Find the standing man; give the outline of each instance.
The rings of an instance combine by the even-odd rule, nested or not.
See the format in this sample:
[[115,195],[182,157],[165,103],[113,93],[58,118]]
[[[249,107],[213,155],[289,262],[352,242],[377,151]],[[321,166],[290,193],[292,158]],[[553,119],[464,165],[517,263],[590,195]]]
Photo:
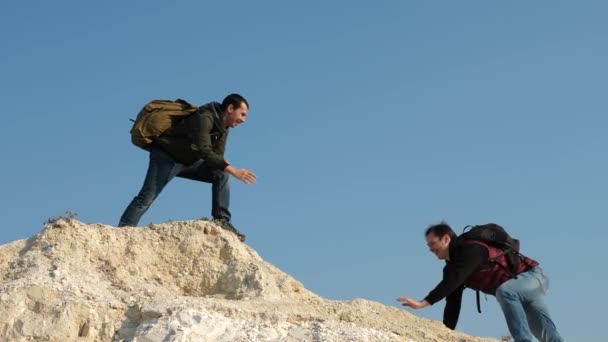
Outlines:
[[[421,302],[404,296],[397,299],[402,305],[417,309],[432,305],[446,297],[443,322],[449,329],[455,329],[460,311],[462,294],[465,287],[480,291],[495,296],[504,314],[511,335],[515,342],[533,342],[533,334],[540,342],[562,342],[563,340],[558,333],[544,300],[549,281],[536,261],[520,255],[520,262],[516,277],[512,277],[505,265],[504,255],[501,250],[481,242],[459,239],[447,223],[443,222],[427,228],[425,235],[428,247],[440,260],[446,260],[446,265],[443,270],[443,279]],[[496,259],[491,264],[490,259]]]
[[230,196],[229,176],[231,175],[247,184],[254,184],[257,176],[251,171],[234,167],[225,160],[224,153],[229,130],[245,122],[248,115],[249,105],[245,98],[238,94],[230,94],[220,103],[212,102],[200,107],[199,110],[178,122],[162,135],[154,140],[150,147],[150,156],[148,170],[141,190],[128,206],[121,217],[118,226],[136,226],[140,219],[163,189],[175,176],[212,184],[212,216],[222,227],[236,234],[241,241],[245,241],[245,235],[239,232],[231,223],[231,214],[229,210]]

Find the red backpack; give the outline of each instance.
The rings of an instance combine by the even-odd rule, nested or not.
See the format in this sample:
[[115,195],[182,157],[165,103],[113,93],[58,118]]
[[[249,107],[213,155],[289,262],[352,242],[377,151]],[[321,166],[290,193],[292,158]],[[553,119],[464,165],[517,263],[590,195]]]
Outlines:
[[[496,268],[497,267],[503,270],[496,279],[485,279],[485,282],[499,281],[505,278],[517,278],[517,275],[523,271],[539,264],[536,261],[524,256],[520,252],[520,241],[511,237],[504,228],[497,224],[490,223],[481,225],[467,226],[463,229],[463,232],[457,239],[464,242],[475,243],[479,243],[498,250],[498,252],[490,252],[491,256],[487,262],[487,266]],[[479,289],[476,289],[477,312],[481,313],[479,294]],[[522,266],[522,260],[526,263]]]

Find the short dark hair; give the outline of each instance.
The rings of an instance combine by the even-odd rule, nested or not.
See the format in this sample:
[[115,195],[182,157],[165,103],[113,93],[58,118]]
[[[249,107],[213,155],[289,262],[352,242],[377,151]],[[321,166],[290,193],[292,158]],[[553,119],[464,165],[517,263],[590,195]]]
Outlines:
[[428,237],[429,233],[441,238],[446,234],[449,235],[452,239],[458,236],[456,234],[449,225],[445,221],[441,221],[441,222],[437,224],[431,225],[426,229],[425,233],[425,237]]
[[242,103],[246,103],[245,104],[248,110],[249,108],[249,104],[245,98],[239,94],[235,93],[234,93],[227,95],[222,102],[222,109],[225,110],[227,109],[228,105],[232,105],[235,109],[240,107]]

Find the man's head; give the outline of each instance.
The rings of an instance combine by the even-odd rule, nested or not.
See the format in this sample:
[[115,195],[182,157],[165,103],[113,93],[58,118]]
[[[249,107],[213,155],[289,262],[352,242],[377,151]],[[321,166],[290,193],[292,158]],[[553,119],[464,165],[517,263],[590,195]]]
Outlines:
[[432,253],[434,253],[439,259],[444,260],[449,259],[449,246],[452,239],[456,238],[456,235],[449,225],[443,221],[438,224],[433,225],[429,226],[425,232],[425,234],[427,245]]
[[246,121],[247,113],[248,115],[249,105],[246,99],[238,94],[234,93],[225,97],[222,103],[222,107],[224,114],[224,126],[227,127],[233,128]]

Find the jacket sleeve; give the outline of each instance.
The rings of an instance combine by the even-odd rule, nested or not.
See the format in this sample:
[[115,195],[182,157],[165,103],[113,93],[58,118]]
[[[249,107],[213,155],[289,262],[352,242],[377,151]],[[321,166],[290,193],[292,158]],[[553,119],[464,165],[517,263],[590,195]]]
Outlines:
[[218,154],[223,158],[221,159],[225,159],[225,150],[229,132],[229,130],[223,137],[222,141],[219,144],[217,148],[218,150]]
[[467,246],[457,247],[456,253],[453,253],[453,257],[444,268],[443,279],[425,298],[431,305],[448,296],[464,284],[469,276],[487,262],[488,257],[488,253],[485,247],[475,244],[468,244]]
[[444,309],[443,320],[444,325],[450,329],[454,330],[457,324],[460,312],[461,306],[462,295],[465,287],[461,286],[446,297],[446,304]]
[[[213,118],[205,112],[198,113],[193,123],[193,142],[202,159],[213,168],[224,170],[229,164],[224,160],[223,153],[219,154],[214,151],[213,148],[211,136],[211,132],[214,126]],[[223,143],[225,146],[225,138]]]

